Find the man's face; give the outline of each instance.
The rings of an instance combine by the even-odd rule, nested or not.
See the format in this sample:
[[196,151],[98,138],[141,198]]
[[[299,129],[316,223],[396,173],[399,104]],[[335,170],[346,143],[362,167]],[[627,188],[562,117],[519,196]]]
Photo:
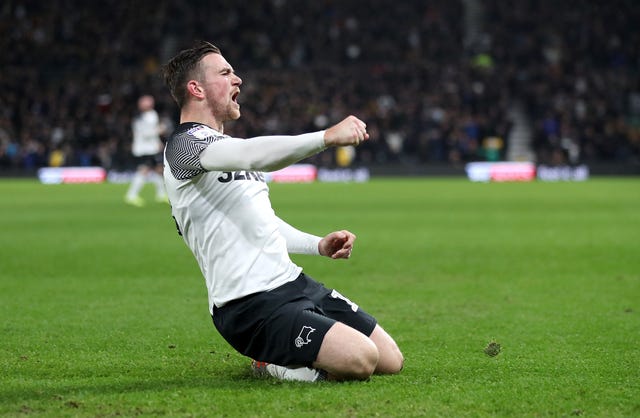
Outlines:
[[236,75],[232,67],[221,54],[212,53],[205,56],[202,60],[200,64],[202,71],[202,77],[201,84],[204,90],[207,103],[213,115],[217,121],[222,122],[239,119],[240,115],[240,104],[236,101],[240,91],[239,87],[242,83],[241,78]]

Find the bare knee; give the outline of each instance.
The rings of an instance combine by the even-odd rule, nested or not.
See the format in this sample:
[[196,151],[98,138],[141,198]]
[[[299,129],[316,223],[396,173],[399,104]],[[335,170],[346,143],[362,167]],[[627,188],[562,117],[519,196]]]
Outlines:
[[367,380],[376,370],[379,359],[379,353],[376,344],[362,333],[341,323],[336,323],[324,337],[318,356],[313,366],[327,371],[331,377],[337,380]]
[[398,373],[403,369],[404,365],[404,357],[403,355],[395,343],[393,343],[386,347],[385,350],[380,353],[380,359],[377,366],[376,373],[385,374],[394,374]]
[[374,373],[377,367],[379,359],[379,353],[377,347],[372,342],[369,344],[364,344],[361,349],[353,353],[350,359],[348,367],[344,369],[343,377],[358,380],[366,380]]
[[378,325],[374,330],[370,337],[378,349],[379,353],[379,360],[375,372],[381,374],[394,374],[398,373],[403,369],[404,363],[404,357],[394,340]]
[[376,371],[376,372],[388,374],[394,374],[398,373],[403,369],[404,365],[404,356],[396,346],[396,350],[389,355],[385,360],[385,364],[380,366]]

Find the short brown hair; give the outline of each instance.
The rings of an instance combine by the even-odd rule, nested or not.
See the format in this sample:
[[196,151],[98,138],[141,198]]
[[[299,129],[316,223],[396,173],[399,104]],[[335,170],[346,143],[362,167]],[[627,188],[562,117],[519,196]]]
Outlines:
[[204,56],[211,53],[221,54],[220,48],[206,41],[197,41],[193,47],[181,51],[164,65],[161,70],[165,83],[169,88],[172,96],[180,108],[184,105],[187,95],[186,82],[193,77],[199,63]]

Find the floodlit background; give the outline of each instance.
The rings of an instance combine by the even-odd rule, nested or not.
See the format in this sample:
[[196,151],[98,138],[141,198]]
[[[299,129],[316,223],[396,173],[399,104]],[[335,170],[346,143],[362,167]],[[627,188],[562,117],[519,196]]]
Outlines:
[[47,165],[98,166],[117,171],[130,170],[130,127],[138,95],[149,93],[156,97],[158,111],[169,125],[177,120],[176,109],[157,71],[168,58],[198,38],[216,43],[244,81],[240,98],[243,115],[239,122],[227,125],[227,133],[240,137],[277,133],[291,134],[320,129],[352,113],[366,121],[373,140],[358,148],[354,155],[334,149],[310,160],[321,167],[365,165],[377,173],[463,173],[462,164],[471,161],[526,161],[555,166],[589,164],[591,174],[638,173],[640,146],[640,5],[632,0],[566,2],[477,0],[393,1],[386,0],[298,1],[287,0],[207,1],[15,1],[8,0],[0,5],[0,174],[21,175]]

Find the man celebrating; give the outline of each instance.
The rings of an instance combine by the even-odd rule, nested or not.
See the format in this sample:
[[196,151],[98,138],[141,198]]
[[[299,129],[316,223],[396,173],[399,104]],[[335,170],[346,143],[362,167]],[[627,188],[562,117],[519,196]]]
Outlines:
[[200,42],[191,48],[182,51],[163,67],[165,81],[180,109],[180,124],[166,144],[164,177],[173,215],[180,233],[196,258],[206,281],[210,312],[217,330],[239,352],[254,359],[254,368],[284,379],[314,381],[324,378],[335,380],[365,380],[375,373],[398,373],[403,367],[403,357],[394,340],[379,326],[374,318],[335,290],[328,289],[305,274],[289,257],[289,253],[320,255],[338,259],[350,257],[356,235],[345,230],[330,233],[322,238],[299,231],[278,217],[273,211],[262,172],[277,170],[333,146],[356,145],[369,139],[365,123],[352,115],[326,130],[294,136],[267,136],[244,139],[224,135],[224,122],[240,118],[240,106],[237,100],[242,81],[217,47],[207,42]]

